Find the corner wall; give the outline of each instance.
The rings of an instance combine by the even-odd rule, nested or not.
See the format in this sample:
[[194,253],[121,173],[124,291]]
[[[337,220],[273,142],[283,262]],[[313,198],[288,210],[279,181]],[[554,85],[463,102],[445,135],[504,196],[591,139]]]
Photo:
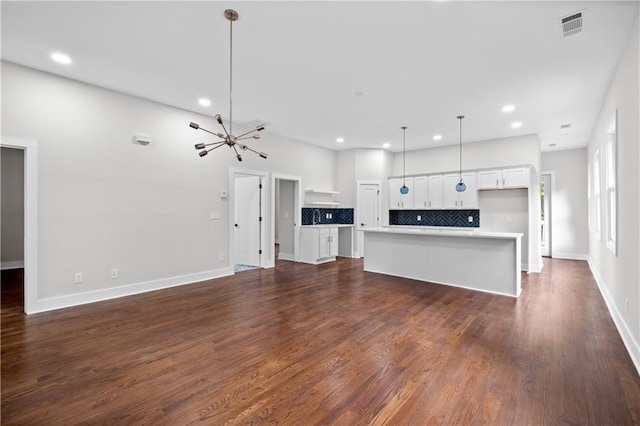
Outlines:
[[[640,175],[638,164],[640,156],[640,111],[639,20],[638,15],[628,40],[617,65],[594,127],[588,149],[588,158],[591,165],[594,149],[599,146],[603,165],[604,161],[604,138],[606,127],[617,108],[618,137],[617,142],[617,178],[618,246],[616,255],[607,248],[605,234],[599,240],[592,228],[589,233],[589,264],[608,307],[638,372],[640,372],[640,227],[638,222]],[[604,167],[601,165],[601,194],[605,194]],[[589,202],[589,218],[595,218],[595,202]],[[605,202],[603,197],[602,208],[602,229],[605,230]]]

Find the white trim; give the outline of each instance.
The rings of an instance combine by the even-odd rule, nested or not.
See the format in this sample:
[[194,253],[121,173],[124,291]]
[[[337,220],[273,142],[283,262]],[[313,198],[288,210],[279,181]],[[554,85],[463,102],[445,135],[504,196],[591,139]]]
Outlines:
[[555,258],[560,259],[577,260],[581,260],[585,261],[590,259],[588,254],[577,253],[565,252],[555,252],[552,257]]
[[631,331],[618,310],[610,294],[596,268],[591,257],[589,257],[588,264],[590,269],[609,311],[610,315],[613,320],[632,361],[635,366],[638,373],[640,376],[640,345],[635,339]]
[[24,269],[24,312],[28,314],[33,312],[33,307],[37,301],[38,287],[38,152],[37,141],[6,136],[3,136],[0,146],[4,147],[15,148],[24,150]]
[[287,253],[279,252],[278,259],[281,260],[291,261],[295,261],[295,255],[290,253]]
[[541,264],[523,264],[525,263],[521,264],[521,269],[523,272],[530,273],[540,273],[542,270],[543,266],[542,262]]
[[[542,175],[548,175],[550,179],[549,203],[548,202],[550,212],[545,212],[545,221],[548,228],[549,241],[547,241],[548,245],[548,257],[555,257],[553,250],[553,220],[554,216],[553,211],[553,197],[556,191],[556,171],[541,171],[540,174],[540,180],[542,181]],[[545,199],[547,198],[546,187],[545,189]],[[542,254],[542,247],[539,248]],[[548,213],[548,218],[546,217]],[[539,212],[538,215],[539,218]]]
[[0,270],[4,270],[15,269],[24,268],[24,261],[20,260],[16,261],[10,261],[0,262]]
[[74,294],[37,300],[32,304],[30,313],[37,313],[102,301],[153,291],[184,285],[197,283],[234,274],[233,267],[226,267],[220,269],[167,278],[145,282]]

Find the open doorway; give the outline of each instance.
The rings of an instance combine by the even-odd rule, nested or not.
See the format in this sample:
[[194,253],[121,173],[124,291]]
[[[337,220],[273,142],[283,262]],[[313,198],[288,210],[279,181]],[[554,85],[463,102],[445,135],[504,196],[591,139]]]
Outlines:
[[275,244],[274,249],[276,264],[278,260],[293,261],[298,261],[298,248],[301,218],[300,199],[300,183],[301,179],[298,177],[273,174],[273,201],[274,211],[272,215],[273,219],[273,240]]
[[545,257],[552,257],[552,209],[553,187],[553,172],[541,172],[540,193],[540,210],[541,254]]
[[2,295],[2,311],[15,310],[19,312],[24,312],[24,225],[25,221],[24,208],[24,149],[1,147],[0,151],[1,189],[1,227],[0,266],[2,277],[1,285]]

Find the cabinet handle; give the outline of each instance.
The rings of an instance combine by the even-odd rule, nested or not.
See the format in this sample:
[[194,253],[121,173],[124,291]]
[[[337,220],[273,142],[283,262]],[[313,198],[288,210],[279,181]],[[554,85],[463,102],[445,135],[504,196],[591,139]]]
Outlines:
[[429,207],[431,207],[431,201],[429,201]]
[[502,179],[503,186],[505,186],[505,178]]
[[500,186],[499,185],[499,181],[500,180],[496,179],[496,187]]

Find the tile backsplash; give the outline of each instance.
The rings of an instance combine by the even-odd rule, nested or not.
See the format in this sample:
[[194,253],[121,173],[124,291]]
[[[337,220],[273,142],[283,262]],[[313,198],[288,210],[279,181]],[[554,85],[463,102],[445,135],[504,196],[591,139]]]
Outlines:
[[[354,224],[354,208],[302,208],[302,225],[313,225],[313,217],[314,211],[316,216],[316,224]],[[318,214],[320,217],[320,221],[318,221]]]
[[[452,227],[479,228],[480,224],[480,217],[479,210],[389,210],[389,225],[420,226],[433,226]],[[468,219],[471,218],[471,223]]]

